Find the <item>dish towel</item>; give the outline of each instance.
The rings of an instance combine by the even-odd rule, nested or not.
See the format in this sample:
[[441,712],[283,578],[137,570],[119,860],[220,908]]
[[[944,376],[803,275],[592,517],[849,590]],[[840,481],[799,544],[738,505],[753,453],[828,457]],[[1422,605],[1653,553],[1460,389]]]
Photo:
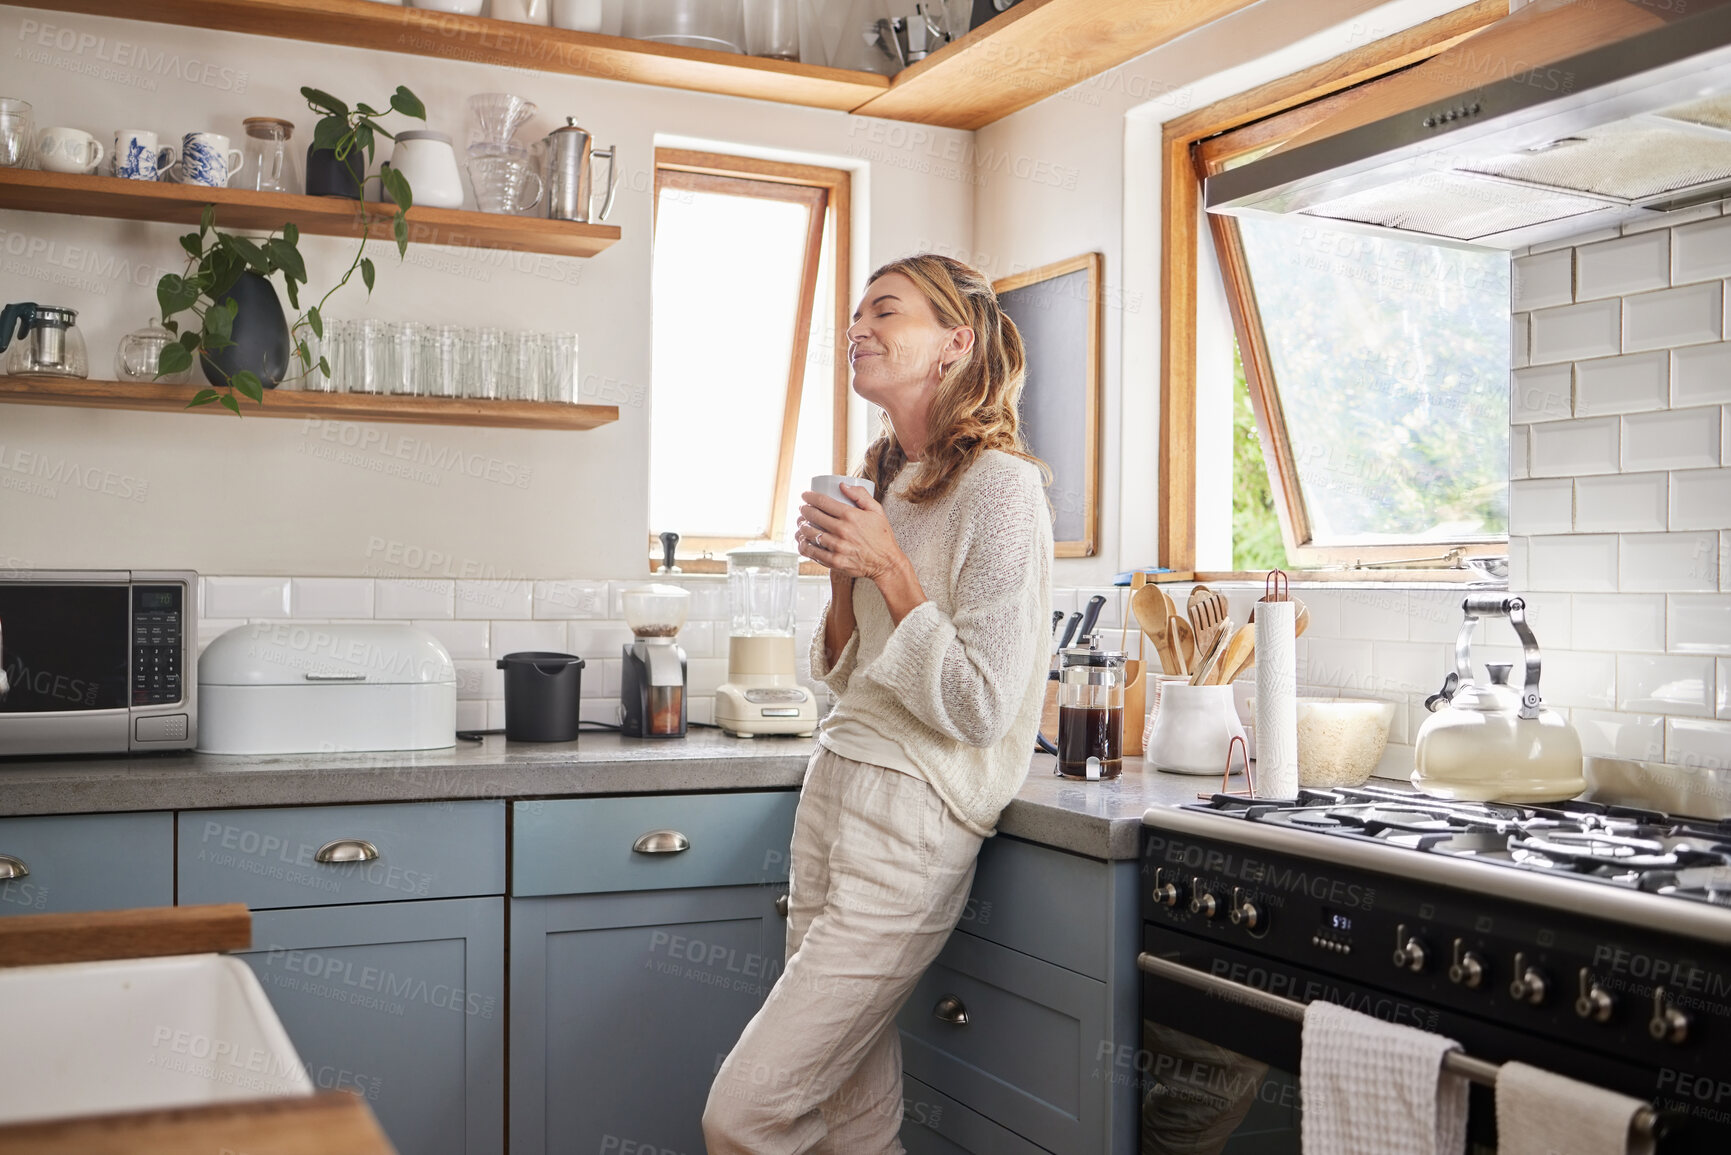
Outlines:
[[1304,1155],[1462,1155],[1465,1145],[1468,1096],[1465,1078],[1441,1071],[1444,1054],[1461,1049],[1454,1039],[1382,1021],[1324,1001],[1314,1001],[1307,1005],[1301,1040],[1302,1148]]
[[1495,1089],[1499,1155],[1651,1155],[1655,1146],[1650,1138],[1631,1139],[1631,1123],[1635,1113],[1648,1103],[1515,1061],[1501,1065]]

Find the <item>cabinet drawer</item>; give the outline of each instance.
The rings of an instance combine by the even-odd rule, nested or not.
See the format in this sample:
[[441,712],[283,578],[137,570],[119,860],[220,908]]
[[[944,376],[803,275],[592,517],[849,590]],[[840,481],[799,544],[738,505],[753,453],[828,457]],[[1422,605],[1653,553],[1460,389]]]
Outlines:
[[[897,1019],[903,1038],[905,1073],[1057,1155],[1102,1151],[1107,1088],[1096,1074],[1094,1058],[1106,1034],[1106,984],[964,933],[956,933],[915,989]],[[969,1020],[963,1025],[938,1017],[940,1007],[953,1012],[958,1004]]]
[[972,890],[958,926],[963,931],[1104,981],[1109,973],[1110,867],[1105,863],[999,835],[982,845]]
[[952,1099],[910,1077],[903,1075],[903,1118],[900,1137],[909,1155],[1045,1155],[1043,1150]]
[[0,819],[0,854],[17,861],[6,865],[19,876],[0,882],[0,915],[73,912],[173,905],[174,900],[173,815],[166,812],[28,817]]
[[[788,879],[788,856],[798,792],[774,792],[642,796],[516,802],[513,820],[513,895],[526,896],[782,883]],[[633,849],[643,836],[661,830],[681,834],[688,848],[659,854]]]
[[[184,812],[179,815],[178,843],[179,901],[183,905],[239,901],[255,910],[504,894],[505,856],[504,803],[496,801]],[[356,851],[369,856],[360,861],[320,861]]]

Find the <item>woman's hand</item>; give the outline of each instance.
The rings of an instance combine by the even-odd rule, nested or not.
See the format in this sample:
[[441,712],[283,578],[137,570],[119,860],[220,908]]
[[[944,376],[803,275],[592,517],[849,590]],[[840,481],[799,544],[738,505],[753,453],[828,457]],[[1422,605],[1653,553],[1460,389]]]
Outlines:
[[898,545],[882,507],[866,488],[844,485],[840,489],[855,505],[810,491],[802,493],[801,520],[794,539],[801,555],[829,568],[832,575],[873,580],[883,595],[894,619],[899,625],[900,619],[926,599],[908,558]]

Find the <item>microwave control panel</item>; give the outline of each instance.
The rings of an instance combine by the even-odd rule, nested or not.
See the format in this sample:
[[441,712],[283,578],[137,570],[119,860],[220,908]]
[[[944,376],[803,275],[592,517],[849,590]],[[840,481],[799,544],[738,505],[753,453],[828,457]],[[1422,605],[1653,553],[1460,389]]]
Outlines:
[[183,699],[182,683],[187,633],[183,585],[136,585],[132,587],[132,673],[131,702],[135,706],[177,703]]

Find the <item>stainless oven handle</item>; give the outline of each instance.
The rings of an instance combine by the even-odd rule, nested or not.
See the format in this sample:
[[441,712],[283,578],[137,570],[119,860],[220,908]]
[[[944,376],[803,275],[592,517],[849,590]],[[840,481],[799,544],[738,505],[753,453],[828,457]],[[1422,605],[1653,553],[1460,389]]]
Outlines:
[[[1307,1004],[1299,1002],[1143,952],[1137,955],[1137,967],[1145,973],[1223,998],[1284,1019],[1302,1023],[1305,1017]],[[1499,1065],[1455,1051],[1444,1054],[1442,1068],[1480,1085],[1495,1087]],[[1642,1137],[1663,1138],[1666,1127],[1663,1114],[1645,1107],[1635,1113],[1631,1129]]]

